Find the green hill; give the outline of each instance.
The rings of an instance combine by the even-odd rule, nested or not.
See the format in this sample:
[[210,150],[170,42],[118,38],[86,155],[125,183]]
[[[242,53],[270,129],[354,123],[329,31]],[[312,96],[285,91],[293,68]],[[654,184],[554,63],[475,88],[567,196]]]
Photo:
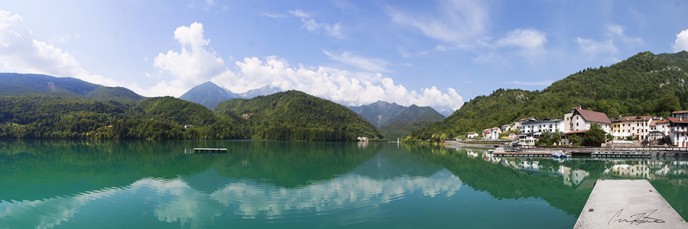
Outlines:
[[107,101],[128,104],[133,104],[145,98],[128,89],[121,87],[110,87],[100,86],[86,94],[86,98],[92,99],[98,101]]
[[136,108],[141,110],[145,116],[152,118],[156,118],[171,121],[181,125],[204,125],[213,124],[217,121],[214,113],[207,108],[199,104],[178,99],[171,97],[157,97],[143,100],[137,104]]
[[688,107],[688,55],[687,51],[677,53],[656,55],[649,52],[643,52],[608,67],[590,68],[582,70],[554,83],[541,91],[529,91],[513,89],[498,89],[488,96],[479,96],[464,104],[460,109],[443,121],[431,127],[411,133],[413,137],[426,139],[433,133],[446,133],[450,135],[456,135],[509,123],[526,117],[545,118],[560,118],[573,107],[578,106],[606,113],[610,117],[616,117],[620,115],[650,115],[667,117],[671,111]]
[[375,128],[346,107],[299,91],[287,91],[265,96],[261,96],[251,99],[235,99],[223,102],[216,107],[216,112],[220,114],[240,117],[249,128],[250,138],[257,139],[284,140],[344,141],[354,140],[359,136],[365,136],[371,138],[377,138],[381,137]]
[[0,137],[31,138],[83,138],[91,136],[97,129],[106,127],[116,117],[125,113],[129,108],[123,105],[118,105],[74,97],[65,98],[60,96],[40,95],[28,95],[26,96],[0,96]]

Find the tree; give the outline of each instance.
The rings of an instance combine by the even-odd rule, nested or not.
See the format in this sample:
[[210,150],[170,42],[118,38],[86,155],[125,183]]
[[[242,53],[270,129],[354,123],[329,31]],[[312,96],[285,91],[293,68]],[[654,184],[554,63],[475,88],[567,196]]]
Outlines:
[[674,94],[673,93],[669,93],[664,95],[664,96],[660,98],[656,108],[656,113],[664,115],[662,116],[667,116],[673,111],[680,110],[681,108],[680,101],[678,97]]
[[550,133],[548,132],[543,132],[535,143],[536,146],[551,146],[553,143],[553,141]]
[[574,134],[575,135],[571,135],[567,138],[569,139],[569,143],[574,146],[580,146],[581,144],[581,140],[579,136]]
[[606,133],[601,129],[600,125],[596,124],[592,124],[589,130],[584,134],[582,143],[586,146],[593,146],[600,147],[602,143],[606,142]]
[[559,145],[561,138],[561,136],[559,132],[554,132],[551,137],[552,143],[556,145]]

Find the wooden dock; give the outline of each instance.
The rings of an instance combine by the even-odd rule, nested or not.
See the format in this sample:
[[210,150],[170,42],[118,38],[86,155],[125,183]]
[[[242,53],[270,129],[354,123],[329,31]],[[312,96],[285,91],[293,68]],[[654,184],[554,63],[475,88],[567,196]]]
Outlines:
[[193,153],[196,154],[224,154],[228,152],[227,148],[193,148]]
[[494,151],[493,156],[498,157],[552,157],[552,153],[550,152],[529,152],[519,151],[517,152],[495,152]]
[[602,147],[588,148],[582,147],[584,148],[575,148],[569,149],[572,155],[577,156],[589,156],[601,158],[683,158],[688,157],[688,148],[680,147]]
[[647,180],[598,180],[595,185],[574,227],[575,228],[688,228],[688,224],[669,204],[654,188]]
[[630,151],[596,151],[591,154],[592,157],[603,158],[651,158],[652,156],[652,152]]

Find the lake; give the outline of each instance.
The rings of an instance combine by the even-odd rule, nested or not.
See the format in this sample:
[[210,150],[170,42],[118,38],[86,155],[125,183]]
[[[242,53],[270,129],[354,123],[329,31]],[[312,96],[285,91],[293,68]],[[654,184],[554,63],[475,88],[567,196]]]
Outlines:
[[[0,228],[310,228],[572,228],[589,195],[596,180],[600,178],[648,179],[684,219],[688,218],[688,160],[614,160],[574,159],[560,161],[549,159],[509,159],[493,158],[482,150],[463,149],[458,150],[380,143],[324,143],[302,142],[227,141],[105,142],[52,141],[3,141],[0,146]],[[187,153],[194,147],[225,147],[229,153],[217,155],[200,155]]]

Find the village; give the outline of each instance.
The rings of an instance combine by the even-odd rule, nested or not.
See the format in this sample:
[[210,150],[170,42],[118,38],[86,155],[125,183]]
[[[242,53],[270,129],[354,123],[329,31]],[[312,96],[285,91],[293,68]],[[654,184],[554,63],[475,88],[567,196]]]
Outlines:
[[465,136],[470,140],[495,141],[510,141],[513,145],[524,146],[544,145],[536,144],[542,136],[552,139],[548,145],[568,146],[576,144],[594,125],[598,125],[604,132],[606,136],[606,146],[615,145],[634,147],[639,146],[663,146],[688,147],[688,110],[674,111],[669,118],[646,116],[625,116],[610,118],[604,113],[585,109],[579,106],[572,108],[571,112],[564,114],[562,118],[550,118],[542,119],[528,118],[498,127],[489,128],[482,131],[482,136],[475,132],[470,132]]

